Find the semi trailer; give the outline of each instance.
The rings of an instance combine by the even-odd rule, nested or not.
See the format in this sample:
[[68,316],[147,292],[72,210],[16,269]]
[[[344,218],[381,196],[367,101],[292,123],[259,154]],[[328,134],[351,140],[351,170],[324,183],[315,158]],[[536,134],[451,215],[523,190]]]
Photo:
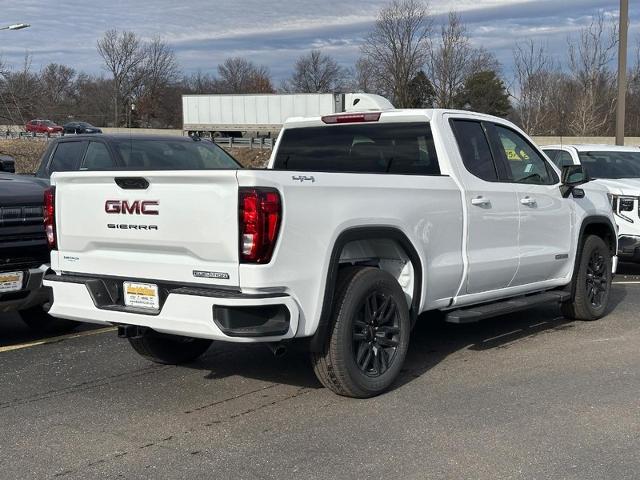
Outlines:
[[357,93],[328,93],[306,94],[259,94],[241,95],[219,94],[198,94],[182,96],[183,116],[183,131],[190,136],[194,134],[214,137],[240,137],[246,132],[269,135],[279,133],[286,119],[296,117],[314,117],[352,111],[360,111],[380,108],[380,104],[392,109],[391,103],[380,95]]

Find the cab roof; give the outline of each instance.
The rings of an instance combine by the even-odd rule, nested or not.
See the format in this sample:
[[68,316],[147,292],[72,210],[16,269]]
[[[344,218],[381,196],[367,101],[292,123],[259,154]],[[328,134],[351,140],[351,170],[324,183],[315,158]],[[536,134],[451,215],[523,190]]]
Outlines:
[[636,146],[623,146],[604,144],[557,144],[553,145],[545,145],[540,147],[544,150],[549,149],[561,150],[562,149],[573,149],[579,152],[595,151],[626,152],[640,152],[640,147]]
[[[444,109],[397,109],[376,110],[369,110],[342,112],[326,115],[325,117],[358,115],[363,114],[380,113],[379,123],[394,122],[431,121],[436,115],[451,114],[457,114],[475,118],[480,120],[504,122],[506,120],[490,115],[466,110]],[[282,128],[298,128],[318,126],[331,126],[324,122],[321,116],[316,116],[312,117],[292,117],[287,119]],[[344,125],[349,123],[341,123]]]

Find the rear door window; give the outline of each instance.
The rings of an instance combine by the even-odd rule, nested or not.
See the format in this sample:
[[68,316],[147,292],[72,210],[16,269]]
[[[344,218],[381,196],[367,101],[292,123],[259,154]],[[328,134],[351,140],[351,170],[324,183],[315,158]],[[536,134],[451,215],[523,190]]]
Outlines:
[[424,175],[440,175],[440,170],[430,125],[424,121],[414,123],[365,123],[322,127],[292,128],[284,131],[274,164],[276,170],[403,174]]
[[490,146],[481,123],[477,121],[459,120],[452,120],[453,129],[462,159],[464,166],[470,173],[479,178],[486,181],[497,181],[498,177]]
[[100,142],[90,141],[81,168],[87,170],[103,170],[115,167],[115,165],[108,149],[106,145]]
[[86,144],[84,141],[71,141],[69,142],[60,142],[55,151],[49,166],[49,174],[59,171],[72,171],[77,170],[85,148]]

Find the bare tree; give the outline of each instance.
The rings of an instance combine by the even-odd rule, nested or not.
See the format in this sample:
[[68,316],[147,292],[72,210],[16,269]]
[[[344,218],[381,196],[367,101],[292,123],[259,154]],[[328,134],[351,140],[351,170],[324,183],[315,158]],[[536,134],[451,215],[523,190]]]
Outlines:
[[156,37],[142,46],[144,58],[139,68],[139,72],[136,76],[136,83],[133,87],[131,100],[135,99],[138,106],[137,110],[138,116],[144,119],[145,124],[149,124],[152,117],[155,117],[159,108],[163,103],[163,94],[167,93],[169,87],[177,82],[179,75],[179,67],[173,50],[161,37]]
[[513,51],[515,80],[516,91],[514,95],[516,99],[515,112],[523,129],[533,135],[539,135],[548,131],[552,106],[550,102],[555,84],[551,80],[552,74],[557,68],[552,58],[542,45],[537,45],[531,40],[517,43]]
[[340,66],[334,58],[328,55],[323,54],[321,50],[312,50],[309,54],[303,55],[296,60],[293,73],[291,77],[285,85],[285,89],[292,92],[313,93],[325,93],[339,91],[343,89],[347,81],[348,75],[348,70]]
[[150,92],[155,92],[158,88],[175,82],[179,76],[179,68],[175,53],[165,40],[156,36],[147,44],[143,46],[144,54],[144,60],[142,64],[144,88]]
[[608,66],[614,57],[617,44],[617,24],[606,20],[603,14],[599,13],[592,20],[588,26],[581,29],[577,40],[568,39],[569,55],[569,64],[575,85],[575,107],[572,113],[569,125],[573,134],[583,136],[601,134],[606,130],[611,130],[610,126],[615,106],[615,75]]
[[268,69],[263,66],[257,66],[252,62],[240,57],[230,57],[218,66],[219,79],[222,87],[225,93],[271,93],[274,91]]
[[113,91],[113,80],[105,78],[102,76],[96,76],[80,73],[75,83],[76,94],[76,98],[69,112],[74,118],[81,119],[100,126],[107,125],[112,116],[113,100],[111,92]]
[[431,31],[432,22],[426,4],[419,0],[394,0],[380,11],[373,29],[366,38],[361,50],[363,56],[368,65],[375,74],[376,80],[382,93],[392,97],[397,107],[404,107],[410,105],[412,100],[410,88],[410,82],[423,67],[429,56],[430,46],[429,38]]
[[631,134],[636,136],[640,134],[640,41],[636,44],[635,53],[635,60],[629,72],[627,86],[628,84],[626,116],[626,128]]
[[436,93],[435,105],[442,108],[451,108],[456,106],[456,98],[463,87],[466,78],[481,71],[492,71],[499,72],[500,68],[499,64],[493,55],[484,49],[473,47],[469,39],[465,25],[459,15],[455,12],[449,12],[447,23],[441,27],[439,43],[432,49],[428,64],[428,71]]
[[275,90],[272,83],[271,76],[269,69],[265,66],[256,66],[250,80],[247,93],[275,93]]
[[0,57],[0,119],[5,123],[9,125],[13,125],[17,122],[13,120],[11,104],[8,98],[8,94],[7,79],[10,74],[10,69],[2,57]]
[[24,124],[26,120],[34,117],[38,111],[38,106],[41,94],[38,75],[31,70],[31,56],[26,53],[21,70],[13,71],[5,66],[3,75],[2,90],[0,98],[7,113],[6,117],[14,124],[19,123]]
[[356,90],[367,93],[371,93],[380,90],[376,87],[378,83],[374,66],[371,63],[366,57],[360,57],[356,62],[354,76],[354,86]]
[[145,59],[145,50],[140,39],[132,32],[125,31],[121,33],[114,29],[107,31],[97,43],[97,49],[104,62],[106,70],[110,72],[113,78],[114,98],[114,126],[119,126],[119,101],[135,89],[140,79],[141,69]]
[[221,93],[222,89],[219,81],[212,75],[199,70],[190,75],[184,76],[181,82],[182,86],[186,93],[203,94],[210,94]]
[[44,67],[39,74],[39,78],[41,97],[40,106],[39,110],[45,115],[50,118],[63,116],[70,107],[74,100],[75,93],[76,71],[72,68],[62,64],[51,63]]

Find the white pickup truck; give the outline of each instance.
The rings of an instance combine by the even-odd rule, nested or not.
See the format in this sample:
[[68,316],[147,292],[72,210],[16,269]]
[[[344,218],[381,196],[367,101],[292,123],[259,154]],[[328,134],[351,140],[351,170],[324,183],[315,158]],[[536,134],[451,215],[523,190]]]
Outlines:
[[618,257],[622,261],[640,262],[640,148],[629,146],[579,144],[571,145],[564,144],[544,146],[543,150],[552,161],[561,169],[566,165],[582,165],[587,171],[594,184],[601,186],[607,190],[611,201],[617,228],[618,238]]
[[46,207],[46,226],[52,248],[51,267],[56,273],[46,276],[45,284],[53,288],[54,300],[50,313],[63,318],[117,326],[138,353],[160,363],[190,362],[206,351],[212,341],[266,343],[279,354],[294,340],[309,350],[317,378],[336,393],[356,397],[370,397],[387,389],[398,376],[405,358],[414,321],[422,312],[442,310],[449,322],[470,322],[548,302],[560,303],[565,316],[592,321],[605,315],[616,258],[616,233],[610,204],[604,190],[577,187],[586,180],[580,165],[567,168],[561,173],[521,130],[503,119],[462,111],[388,109],[288,120],[278,140],[267,170],[240,169],[231,159],[207,155],[203,140],[180,138],[162,148],[184,151],[184,162],[172,165],[166,152],[137,137],[119,155],[129,171],[92,171],[55,173],[51,179],[55,193]]

